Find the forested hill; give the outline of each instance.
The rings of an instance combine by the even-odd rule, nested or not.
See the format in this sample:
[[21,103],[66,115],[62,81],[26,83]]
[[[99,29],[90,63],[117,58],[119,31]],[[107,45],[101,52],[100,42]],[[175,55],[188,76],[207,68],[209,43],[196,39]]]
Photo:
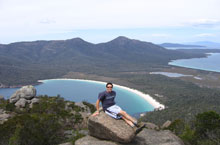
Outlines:
[[22,84],[26,83],[27,84],[34,82],[39,79],[59,77],[70,71],[94,73],[106,71],[114,71],[112,70],[122,71],[143,69],[147,69],[157,65],[166,65],[171,60],[176,59],[196,57],[201,57],[205,55],[201,53],[191,55],[190,53],[173,50],[168,50],[152,43],[135,40],[120,36],[120,37],[106,43],[94,44],[85,41],[80,38],[76,38],[67,40],[47,41],[19,42],[13,43],[6,45],[0,45],[0,84],[11,85]]
[[67,40],[51,41],[43,41],[25,42],[21,42],[13,43],[6,45],[0,45],[0,51],[1,57],[3,56],[9,59],[14,58],[18,63],[22,62],[35,63],[42,63],[51,64],[59,62],[60,63],[69,64],[70,62],[79,61],[82,63],[87,60],[88,61],[92,60],[93,61],[107,61],[110,59],[115,62],[118,61],[126,61],[136,63],[137,60],[143,63],[149,62],[156,63],[165,63],[172,59],[192,57],[188,55],[177,51],[172,50],[168,50],[152,43],[135,40],[124,37],[121,36],[109,42],[97,44],[93,44],[85,41],[80,38],[76,38]]

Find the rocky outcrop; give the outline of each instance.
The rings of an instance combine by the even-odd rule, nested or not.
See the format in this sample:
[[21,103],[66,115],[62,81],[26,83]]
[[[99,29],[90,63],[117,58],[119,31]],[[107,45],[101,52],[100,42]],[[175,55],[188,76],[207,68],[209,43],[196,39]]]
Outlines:
[[148,122],[145,123],[146,127],[146,128],[150,129],[159,130],[159,127],[156,125],[152,123]]
[[23,98],[21,98],[15,103],[15,107],[16,106],[20,108],[24,108],[27,102],[27,100]]
[[39,100],[36,95],[36,90],[33,86],[29,85],[30,86],[24,86],[20,89],[15,92],[10,98],[9,101],[10,103],[14,103],[16,107],[20,108],[24,108],[27,104],[28,105],[31,107],[34,105],[32,104],[39,102]]
[[130,145],[184,145],[184,143],[175,135],[171,132],[172,131],[166,130],[158,131],[150,129],[145,129],[141,131],[131,143]]
[[160,127],[163,129],[164,129],[168,128],[171,124],[172,122],[168,120]]
[[122,120],[118,120],[114,119],[106,114],[102,111],[101,111],[99,115],[95,116],[90,116],[88,122],[89,135],[96,137],[100,139],[104,139],[113,141],[117,142],[126,143],[133,141],[132,140],[135,136],[135,132],[132,127],[129,126],[126,122],[121,119]]
[[[176,136],[170,131],[166,130],[161,131],[157,131],[150,129],[143,129],[130,143],[126,143],[126,145],[184,145],[184,143]],[[75,142],[75,145],[112,145],[123,145],[125,144],[110,141],[102,140],[99,139],[94,137],[88,136],[86,136],[80,139]]]
[[10,116],[10,115],[6,113],[2,113],[1,115],[0,113],[0,124],[5,123],[3,122],[7,121]]
[[77,102],[74,104],[82,108],[85,108],[87,112],[89,112],[91,111],[87,109],[86,105],[85,105],[81,102]]
[[68,130],[64,131],[64,134],[66,138],[73,138],[77,136],[78,134],[86,136],[87,134],[88,136],[88,130],[82,130],[84,129],[77,131],[74,129],[71,130]]
[[23,98],[27,100],[30,100],[36,96],[36,90],[33,86],[29,85],[30,86],[25,86],[15,92],[10,98],[10,103],[14,103],[16,102],[21,98]]
[[5,98],[2,96],[0,96],[0,100],[3,100]]
[[39,98],[34,97],[31,101],[29,107],[30,105],[30,109],[31,108],[34,106],[32,105],[39,102]]
[[102,111],[101,111],[99,115],[95,116],[90,116],[88,122],[89,135],[77,140],[74,145],[125,145],[123,144],[130,145],[184,145],[184,143],[175,135],[170,131],[168,130],[159,130],[160,128],[156,125],[152,123],[149,122],[145,123],[146,126],[139,134],[135,135],[133,128],[129,126],[126,122],[122,120],[123,119],[119,120],[114,119],[106,114]]
[[114,142],[103,140],[101,140],[91,136],[86,136],[80,139],[75,142],[75,145],[118,145]]
[[0,124],[2,124],[8,120],[10,118],[14,116],[14,114],[13,113],[9,113],[6,111],[2,109],[0,109]]
[[71,142],[67,142],[67,143],[58,144],[61,145],[72,145],[72,143]]

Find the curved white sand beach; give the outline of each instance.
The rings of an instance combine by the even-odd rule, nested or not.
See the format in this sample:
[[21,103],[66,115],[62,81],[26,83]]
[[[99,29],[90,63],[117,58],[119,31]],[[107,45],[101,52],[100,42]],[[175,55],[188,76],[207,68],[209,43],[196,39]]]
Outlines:
[[[165,108],[166,107],[162,104],[161,104],[152,97],[149,95],[135,89],[130,88],[123,86],[119,86],[121,85],[114,84],[115,87],[116,85],[116,87],[124,89],[134,93],[138,95],[144,99],[156,109],[157,109],[161,110]],[[58,78],[56,79],[46,79],[49,80],[71,80],[84,81],[98,83],[102,84],[106,84],[108,82],[97,81],[91,80],[77,79],[61,78],[60,79]],[[47,80],[45,80],[38,80],[38,82],[43,82]]]

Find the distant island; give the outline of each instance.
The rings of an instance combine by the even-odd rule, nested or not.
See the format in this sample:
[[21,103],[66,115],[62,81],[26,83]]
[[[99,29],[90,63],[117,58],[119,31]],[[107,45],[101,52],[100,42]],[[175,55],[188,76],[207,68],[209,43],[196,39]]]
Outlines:
[[193,47],[191,48],[196,47],[205,47],[207,46],[197,45],[189,45],[185,44],[171,43],[163,43],[158,45],[161,45],[159,46],[166,47]]
[[200,41],[196,42],[190,42],[186,44],[196,45],[200,45],[205,46],[211,48],[218,48],[219,50],[220,46],[220,43],[216,42],[208,41]]

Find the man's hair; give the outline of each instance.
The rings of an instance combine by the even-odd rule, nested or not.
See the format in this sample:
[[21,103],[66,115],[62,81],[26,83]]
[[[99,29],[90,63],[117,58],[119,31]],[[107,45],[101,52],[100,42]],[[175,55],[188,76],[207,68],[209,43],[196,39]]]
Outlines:
[[113,87],[113,84],[110,82],[109,81],[106,85],[106,88],[109,84],[110,85]]

